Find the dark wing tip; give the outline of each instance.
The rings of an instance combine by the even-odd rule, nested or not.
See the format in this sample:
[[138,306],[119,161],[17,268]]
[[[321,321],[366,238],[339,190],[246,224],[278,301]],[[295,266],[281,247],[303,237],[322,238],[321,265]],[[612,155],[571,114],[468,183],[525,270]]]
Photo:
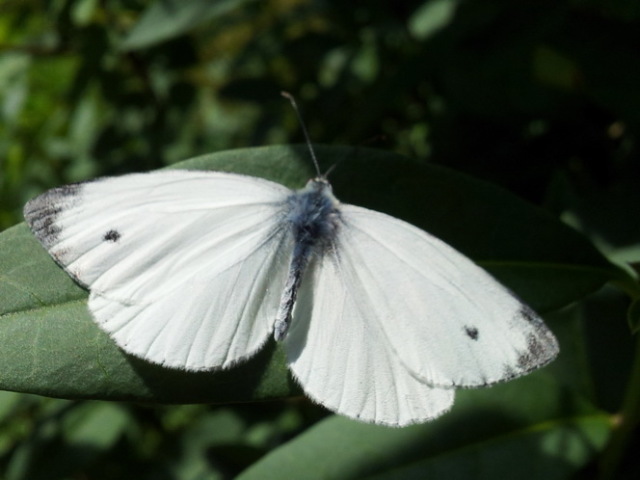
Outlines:
[[23,214],[26,221],[32,231],[42,244],[47,246],[55,242],[61,230],[61,228],[57,221],[60,214],[75,204],[82,188],[82,184],[71,184],[52,189],[27,202],[23,210]]
[[557,340],[551,331],[545,324],[541,318],[528,306],[522,305],[520,309],[516,314],[516,320],[523,321],[529,324],[533,327],[527,335],[527,346],[526,351],[520,353],[518,360],[518,366],[522,371],[527,372],[543,366],[555,359],[559,352],[559,345]]

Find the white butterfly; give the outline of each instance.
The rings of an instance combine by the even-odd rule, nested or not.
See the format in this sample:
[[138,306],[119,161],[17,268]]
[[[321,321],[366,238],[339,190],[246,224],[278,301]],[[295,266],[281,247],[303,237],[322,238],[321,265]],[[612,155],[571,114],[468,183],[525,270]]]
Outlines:
[[427,421],[447,411],[453,403],[455,388],[484,386],[519,376],[548,363],[558,354],[558,342],[536,314],[482,269],[450,246],[410,224],[384,214],[337,201],[326,178],[319,175],[298,192],[263,179],[229,173],[175,170],[108,178],[56,188],[28,202],[24,212],[29,226],[54,259],[77,281],[90,290],[88,306],[97,324],[126,352],[164,366],[189,370],[227,369],[257,353],[272,334],[284,345],[291,371],[309,397],[333,411],[362,421],[398,426]]

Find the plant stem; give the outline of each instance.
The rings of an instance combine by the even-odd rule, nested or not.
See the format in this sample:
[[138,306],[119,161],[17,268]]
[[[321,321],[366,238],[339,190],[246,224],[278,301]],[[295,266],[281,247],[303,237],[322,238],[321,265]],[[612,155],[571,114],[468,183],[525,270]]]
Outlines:
[[599,462],[600,472],[599,478],[602,480],[611,480],[615,478],[628,446],[629,441],[634,431],[640,422],[640,335],[636,335],[636,346],[632,369],[620,412],[615,417],[616,420],[610,441],[603,453]]

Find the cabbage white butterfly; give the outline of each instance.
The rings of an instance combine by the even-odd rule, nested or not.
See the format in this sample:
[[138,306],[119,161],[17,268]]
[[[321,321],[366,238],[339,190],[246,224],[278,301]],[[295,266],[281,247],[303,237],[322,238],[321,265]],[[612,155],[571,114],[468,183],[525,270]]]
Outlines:
[[550,362],[559,352],[557,341],[541,319],[528,307],[468,258],[424,231],[389,215],[338,202],[326,177],[320,174],[298,192],[260,178],[218,172],[173,170],[121,176],[54,188],[27,203],[23,212],[32,231],[50,254],[75,280],[90,290],[88,306],[95,321],[126,352],[164,366],[189,370],[227,369],[257,353],[272,335],[283,344],[291,372],[311,399],[335,412],[367,422],[396,426],[428,421],[446,412],[453,404],[455,388],[484,386],[523,375]]

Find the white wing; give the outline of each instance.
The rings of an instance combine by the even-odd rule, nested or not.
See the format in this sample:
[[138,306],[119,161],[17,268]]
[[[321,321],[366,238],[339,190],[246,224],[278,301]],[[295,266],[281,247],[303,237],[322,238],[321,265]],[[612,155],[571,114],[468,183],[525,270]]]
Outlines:
[[36,235],[56,260],[77,280],[91,290],[88,307],[98,323],[126,351],[155,363],[192,370],[225,368],[256,353],[269,337],[287,272],[291,239],[283,227],[282,208],[290,191],[283,186],[257,178],[223,173],[175,170],[110,178],[54,189],[29,202],[25,208],[25,217]]
[[290,368],[308,396],[333,411],[363,421],[396,426],[400,426],[427,421],[449,411],[454,399],[454,391],[430,387],[413,376],[402,363],[386,337],[386,332],[373,318],[378,300],[361,296],[361,290],[351,283],[359,266],[342,250],[325,253],[320,261],[312,260],[302,282],[289,331],[284,341]]
[[[550,362],[559,351],[556,339],[536,314],[480,267],[445,243],[409,224],[389,216],[362,208],[346,205],[342,209],[343,224],[337,241],[341,281],[352,303],[358,306],[358,312],[349,311],[341,312],[325,307],[325,316],[342,312],[342,317],[333,320],[337,331],[349,329],[352,321],[347,315],[366,317],[367,330],[375,330],[377,344],[372,349],[385,348],[415,376],[430,385],[442,387],[466,387],[481,386],[519,376]],[[369,333],[363,330],[360,342],[369,342]]]

